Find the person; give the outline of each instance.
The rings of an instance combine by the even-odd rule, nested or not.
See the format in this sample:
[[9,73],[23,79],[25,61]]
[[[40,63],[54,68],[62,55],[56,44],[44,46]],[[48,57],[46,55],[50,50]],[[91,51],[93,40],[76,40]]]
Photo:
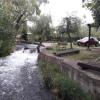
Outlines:
[[37,52],[40,53],[40,48],[41,44],[38,44],[37,48]]
[[41,46],[44,47],[46,46],[42,45],[42,43],[39,43],[37,47],[37,52],[40,53],[41,49],[40,48]]
[[24,46],[23,52],[23,54],[25,50],[30,49],[26,46]]

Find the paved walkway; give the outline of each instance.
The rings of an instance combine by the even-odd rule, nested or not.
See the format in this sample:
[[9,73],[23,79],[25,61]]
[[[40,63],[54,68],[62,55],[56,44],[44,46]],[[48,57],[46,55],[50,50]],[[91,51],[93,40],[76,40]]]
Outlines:
[[39,69],[36,65],[36,63],[38,55],[39,54],[35,53],[30,54],[29,51],[23,53],[23,51],[16,51],[16,52],[12,54],[13,55],[7,57],[3,59],[0,59],[0,100],[52,100],[52,97],[48,92],[43,86],[42,81],[40,75],[41,77],[39,70]]

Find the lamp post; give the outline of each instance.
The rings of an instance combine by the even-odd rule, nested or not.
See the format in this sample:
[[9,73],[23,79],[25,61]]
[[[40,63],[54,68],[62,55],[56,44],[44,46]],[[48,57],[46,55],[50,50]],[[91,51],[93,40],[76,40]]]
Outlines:
[[87,24],[89,30],[88,39],[89,43],[88,41],[88,50],[92,50],[90,48],[90,42],[91,32],[91,28],[92,24]]

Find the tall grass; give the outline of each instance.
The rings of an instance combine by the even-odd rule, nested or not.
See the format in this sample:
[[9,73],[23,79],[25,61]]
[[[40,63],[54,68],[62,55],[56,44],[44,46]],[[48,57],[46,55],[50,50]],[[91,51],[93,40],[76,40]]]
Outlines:
[[56,64],[52,64],[48,62],[42,60],[40,61],[39,59],[39,65],[41,69],[44,81],[46,88],[50,89],[51,90],[55,90],[57,91],[53,91],[53,95],[54,93],[57,98],[60,98],[60,100],[93,100],[90,95],[86,94],[74,81],[70,80],[67,76],[65,77],[58,69]]

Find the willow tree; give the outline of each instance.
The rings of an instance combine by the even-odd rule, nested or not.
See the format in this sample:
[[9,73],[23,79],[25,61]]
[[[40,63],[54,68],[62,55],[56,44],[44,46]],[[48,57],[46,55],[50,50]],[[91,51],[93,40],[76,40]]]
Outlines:
[[38,35],[39,39],[39,41],[40,43],[47,39],[48,35],[49,37],[51,33],[51,22],[52,24],[51,17],[50,16],[40,15],[42,16],[38,17],[33,28],[33,35],[35,32],[35,35]]
[[4,8],[9,15],[13,18],[13,23],[15,27],[16,30],[18,31],[22,24],[28,21],[28,20],[32,20],[33,16],[35,15],[39,15],[40,13],[39,5],[40,7],[41,3],[46,2],[48,1],[45,0],[2,0],[2,4],[4,5]]
[[32,20],[33,16],[35,15],[39,15],[40,13],[40,11],[39,6],[40,6],[42,2],[46,2],[46,0],[0,0],[0,56],[4,55],[7,51],[8,52],[10,53],[10,49],[8,48],[12,48],[12,43],[14,43],[17,33],[19,33],[19,29],[20,30],[22,29],[23,31],[22,27],[26,24],[28,20]]

